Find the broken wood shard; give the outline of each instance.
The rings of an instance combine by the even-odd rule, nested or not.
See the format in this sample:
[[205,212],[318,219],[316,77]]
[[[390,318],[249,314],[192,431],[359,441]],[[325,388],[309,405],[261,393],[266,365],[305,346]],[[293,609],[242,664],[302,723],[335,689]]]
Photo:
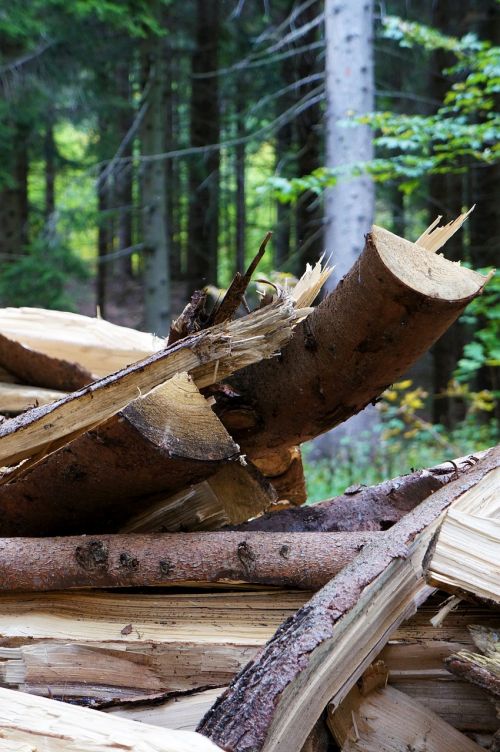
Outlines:
[[3,592],[14,590],[60,590],[70,588],[159,586],[174,585],[233,584],[250,583],[293,587],[311,590],[321,587],[355,557],[366,543],[371,542],[381,533],[282,534],[217,532],[211,533],[92,536],[61,538],[31,538],[0,539],[0,588]]
[[134,752],[210,752],[216,752],[219,748],[197,733],[186,731],[172,731],[100,713],[94,710],[75,707],[66,703],[0,688],[0,738],[12,743],[10,750],[23,749],[23,743],[32,752],[37,752],[40,748],[45,752],[63,752],[68,749],[83,750],[87,752],[114,752],[117,748]]
[[494,469],[478,485],[460,498],[449,510],[431,547],[427,570],[428,581],[445,590],[461,594],[466,592],[500,604],[500,469]]
[[291,336],[293,325],[304,316],[304,311],[294,310],[291,299],[283,299],[238,321],[226,323],[192,336],[110,376],[104,377],[50,405],[36,408],[23,415],[5,422],[0,427],[0,462],[5,465],[11,465],[35,454],[49,452],[116,414],[132,400],[144,394],[181,372],[190,372],[199,387],[204,387],[257,360],[272,356]]
[[385,533],[381,542],[369,545],[326,586],[280,628],[259,655],[236,678],[199,725],[198,730],[230,752],[242,752],[249,749],[270,752],[282,749],[299,750],[330,697],[337,707],[394,630],[432,591],[425,583],[423,565],[425,553],[442,515],[449,505],[500,465],[500,447],[490,451],[483,460],[457,480],[439,490]]
[[479,752],[482,748],[441,719],[438,715],[403,693],[391,687],[375,690],[364,696],[355,686],[338,708],[329,709],[328,724],[335,738],[344,752],[403,752],[403,750],[425,750],[425,752]]

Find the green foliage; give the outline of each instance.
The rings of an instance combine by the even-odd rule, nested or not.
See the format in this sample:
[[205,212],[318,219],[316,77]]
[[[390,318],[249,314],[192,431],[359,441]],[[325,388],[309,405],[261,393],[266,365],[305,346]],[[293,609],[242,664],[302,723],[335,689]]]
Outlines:
[[[455,374],[457,381],[463,383],[470,382],[482,368],[486,367],[496,369],[500,368],[500,343],[499,339],[500,319],[500,273],[496,272],[490,280],[483,293],[470,304],[461,318],[461,322],[474,328],[474,336],[472,341],[465,345],[462,357],[458,364]],[[481,270],[485,273],[490,270]],[[500,394],[496,395],[500,399]]]
[[381,422],[372,432],[364,432],[355,442],[346,437],[335,454],[335,460],[325,459],[314,461],[310,459],[310,448],[305,447],[304,460],[309,504],[343,493],[346,487],[355,484],[371,485],[392,477],[410,472],[414,469],[428,467],[458,456],[484,449],[496,444],[500,438],[497,425],[488,419],[495,405],[494,395],[486,390],[474,392],[466,384],[452,383],[447,394],[463,401],[466,413],[465,418],[456,429],[448,431],[441,425],[432,424],[421,416],[428,394],[420,387],[415,387],[409,379],[395,384],[383,394],[378,406]]
[[40,237],[27,249],[27,252],[4,266],[0,278],[0,300],[2,306],[30,306],[54,309],[73,310],[72,300],[65,290],[70,279],[85,279],[88,275],[86,267],[82,261],[74,256],[66,246],[56,239],[51,240]]
[[323,168],[311,174],[290,180],[280,177],[273,177],[265,188],[277,199],[283,202],[295,202],[306,189],[319,193],[339,180],[368,171],[377,182],[396,181],[403,192],[410,194],[416,190],[424,177],[430,173],[462,172],[466,170],[471,162],[492,164],[500,160],[500,116],[495,108],[495,100],[500,90],[500,48],[471,34],[458,38],[445,35],[433,28],[391,16],[384,18],[382,35],[407,48],[417,46],[428,52],[443,50],[456,56],[456,63],[442,72],[451,83],[443,101],[431,115],[397,113],[393,111],[380,111],[358,118],[345,119],[344,125],[347,129],[364,123],[374,129],[377,157],[369,163],[361,163],[334,170]]

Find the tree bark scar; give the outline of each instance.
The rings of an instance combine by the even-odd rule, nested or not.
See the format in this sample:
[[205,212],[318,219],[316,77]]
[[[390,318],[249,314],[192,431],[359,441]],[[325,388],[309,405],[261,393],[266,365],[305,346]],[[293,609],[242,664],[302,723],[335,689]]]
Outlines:
[[251,546],[245,541],[243,541],[238,544],[237,549],[237,554],[238,558],[241,562],[246,572],[248,573],[252,570],[257,557]]
[[122,552],[120,555],[119,560],[120,567],[130,570],[130,571],[135,570],[139,567],[139,560],[126,552]]
[[285,544],[281,546],[279,553],[280,556],[285,559],[288,559],[290,554],[290,546],[286,544]]
[[103,570],[107,569],[108,565],[109,555],[107,546],[101,541],[97,540],[93,540],[81,546],[78,546],[75,551],[75,558],[79,566],[88,571]]
[[159,561],[159,565],[160,573],[164,576],[169,576],[172,572],[174,570],[174,566],[171,560],[167,558],[164,559]]

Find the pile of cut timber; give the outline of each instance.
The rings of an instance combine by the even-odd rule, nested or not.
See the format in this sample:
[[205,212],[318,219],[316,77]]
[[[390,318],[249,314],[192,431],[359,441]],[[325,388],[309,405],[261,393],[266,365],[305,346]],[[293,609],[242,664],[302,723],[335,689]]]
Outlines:
[[352,486],[340,497],[307,507],[299,444],[355,415],[400,377],[445,331],[479,293],[488,279],[435,253],[463,221],[463,217],[443,228],[432,227],[414,245],[375,226],[355,267],[316,308],[310,308],[330,270],[316,265],[291,289],[269,291],[256,311],[237,317],[249,282],[266,244],[245,274],[236,276],[223,299],[207,312],[204,292],[196,292],[171,329],[168,341],[77,315],[33,309],[5,309],[0,312],[0,461],[0,752],[134,751],[328,752],[335,749],[390,752],[406,750],[460,751],[500,748],[497,713],[500,693],[499,631],[500,577],[500,447],[390,480],[373,487]]

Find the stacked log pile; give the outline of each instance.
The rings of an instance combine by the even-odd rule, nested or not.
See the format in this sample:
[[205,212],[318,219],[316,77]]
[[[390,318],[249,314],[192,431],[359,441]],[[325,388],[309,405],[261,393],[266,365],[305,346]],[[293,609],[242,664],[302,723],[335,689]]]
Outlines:
[[245,275],[237,275],[221,302],[206,313],[204,292],[197,292],[172,327],[168,341],[85,317],[33,309],[0,310],[0,410],[5,416],[0,432],[0,750],[88,750],[277,752],[347,750],[476,750],[497,744],[498,656],[500,447],[371,486],[355,486],[337,498],[306,507],[300,444],[356,414],[406,372],[481,291],[488,279],[435,253],[464,219],[433,229],[413,244],[375,226],[355,267],[316,308],[310,308],[330,270],[317,264],[291,290],[269,290],[256,311],[236,316],[266,243]]

